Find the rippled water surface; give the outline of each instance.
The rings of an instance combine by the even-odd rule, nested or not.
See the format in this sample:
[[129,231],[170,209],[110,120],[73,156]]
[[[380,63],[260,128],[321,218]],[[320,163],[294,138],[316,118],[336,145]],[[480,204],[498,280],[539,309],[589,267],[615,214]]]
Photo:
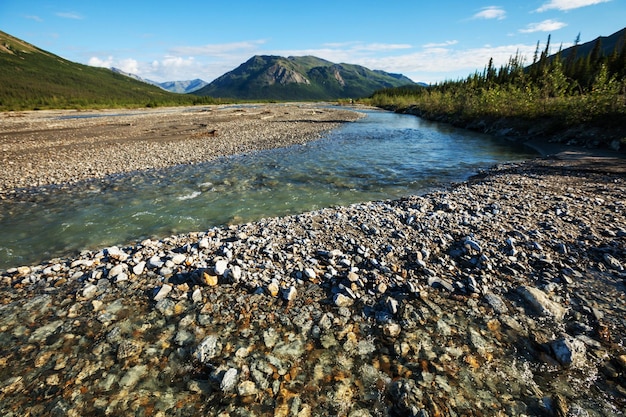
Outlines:
[[367,111],[367,117],[331,132],[319,141],[304,145],[227,158],[205,163],[88,182],[70,190],[48,191],[36,194],[29,201],[13,202],[3,201],[0,206],[0,268],[36,263],[49,258],[109,245],[130,243],[148,237],[163,237],[170,234],[204,230],[216,225],[251,221],[266,217],[287,215],[335,205],[399,197],[423,192],[447,182],[462,180],[477,170],[497,162],[523,159],[530,156],[527,149],[514,149],[510,144],[486,136],[425,121],[416,117],[379,111]]

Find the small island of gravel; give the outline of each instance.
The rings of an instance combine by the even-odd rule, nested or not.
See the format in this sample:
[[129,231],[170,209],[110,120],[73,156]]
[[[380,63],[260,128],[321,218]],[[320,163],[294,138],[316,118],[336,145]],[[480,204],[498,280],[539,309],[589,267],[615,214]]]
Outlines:
[[[555,157],[496,166],[464,182],[424,195],[334,208],[140,242],[136,245],[83,252],[80,256],[5,270],[0,295],[0,408],[4,415],[272,415],[411,416],[456,415],[623,415],[626,404],[626,274],[626,171],[623,159],[564,152]],[[21,121],[32,132],[20,141],[25,157],[2,169],[5,199],[18,187],[78,180],[84,173],[69,160],[99,161],[94,175],[207,159],[217,153],[195,154],[174,132],[184,130],[185,116],[143,129],[127,146],[111,122],[131,131],[136,122],[121,118],[56,120],[65,135],[56,147],[36,150],[38,122]],[[194,120],[182,136],[206,144],[224,137],[223,148],[242,153],[266,146],[257,140],[274,132],[271,143],[296,143],[357,116],[351,112],[277,106],[258,106],[237,117],[238,108],[209,111],[231,119],[218,127]],[[102,138],[61,143],[77,136],[70,124],[102,124]],[[159,141],[158,126],[170,135]],[[12,170],[31,174],[23,181]],[[155,156],[141,166],[142,156]],[[82,143],[92,151],[81,155]]]

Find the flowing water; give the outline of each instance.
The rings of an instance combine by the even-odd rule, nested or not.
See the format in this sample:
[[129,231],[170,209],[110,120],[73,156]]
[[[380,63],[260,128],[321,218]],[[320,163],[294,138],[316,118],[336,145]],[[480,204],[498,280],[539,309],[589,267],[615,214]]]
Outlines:
[[171,234],[205,230],[216,225],[253,221],[264,217],[281,216],[337,205],[392,198],[421,193],[445,183],[462,180],[478,170],[498,162],[529,158],[530,151],[490,137],[426,121],[416,117],[379,111],[366,111],[366,117],[328,133],[323,139],[304,145],[224,158],[214,161],[85,182],[69,189],[48,189],[32,193],[27,200],[0,202],[0,268],[36,263],[50,258],[115,244],[121,245],[148,238],[164,237]]

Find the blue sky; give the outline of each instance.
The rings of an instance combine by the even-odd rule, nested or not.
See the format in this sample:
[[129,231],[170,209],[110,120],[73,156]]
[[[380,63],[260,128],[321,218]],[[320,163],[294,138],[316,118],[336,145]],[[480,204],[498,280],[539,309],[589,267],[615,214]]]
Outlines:
[[97,0],[0,0],[0,29],[10,34],[67,59],[85,64],[109,67],[113,66],[155,81],[185,80],[199,78],[209,82],[257,54],[292,56],[312,55],[332,61],[364,65],[369,68],[404,74],[415,81],[432,82],[462,78],[477,70],[481,71],[492,57],[497,65],[503,64],[518,51],[530,62],[538,40],[544,45],[549,33],[552,37],[553,53],[561,46],[570,46],[580,32],[581,43],[614,33],[626,26],[626,0],[521,0],[450,1],[318,0],[305,2],[276,0],[269,2],[255,0],[209,1],[180,0],[176,2]]

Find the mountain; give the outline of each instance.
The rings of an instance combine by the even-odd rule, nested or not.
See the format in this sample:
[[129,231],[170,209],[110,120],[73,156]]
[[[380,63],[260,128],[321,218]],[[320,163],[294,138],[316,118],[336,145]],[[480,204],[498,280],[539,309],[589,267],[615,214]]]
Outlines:
[[108,69],[93,67],[72,62],[30,44],[1,31],[0,32],[0,111],[45,108],[115,107],[188,104],[192,104],[194,98],[168,92],[162,89],[114,72]]
[[193,79],[195,80],[179,81],[172,81],[157,83],[157,85],[166,90],[172,92],[176,93],[185,94],[192,93],[208,85],[208,83],[200,79]]
[[194,93],[196,95],[249,100],[330,100],[342,98],[357,98],[369,96],[378,89],[413,84],[412,80],[400,74],[391,74],[378,70],[374,71],[361,66],[349,64],[337,64],[312,56],[295,57],[265,56],[256,55],[233,70],[223,75]]
[[617,47],[618,53],[624,46],[624,42],[626,42],[626,27],[608,36],[601,36],[591,41],[567,48],[561,51],[561,57],[566,58],[575,51],[577,57],[581,57],[590,55],[598,42],[600,47],[600,55],[607,56],[611,55]]
[[112,66],[111,71],[134,79],[148,84],[153,85],[174,93],[184,94],[191,93],[209,84],[208,83],[200,79],[181,81],[176,81],[158,82],[143,78],[135,74],[129,73],[117,68],[113,67]]

